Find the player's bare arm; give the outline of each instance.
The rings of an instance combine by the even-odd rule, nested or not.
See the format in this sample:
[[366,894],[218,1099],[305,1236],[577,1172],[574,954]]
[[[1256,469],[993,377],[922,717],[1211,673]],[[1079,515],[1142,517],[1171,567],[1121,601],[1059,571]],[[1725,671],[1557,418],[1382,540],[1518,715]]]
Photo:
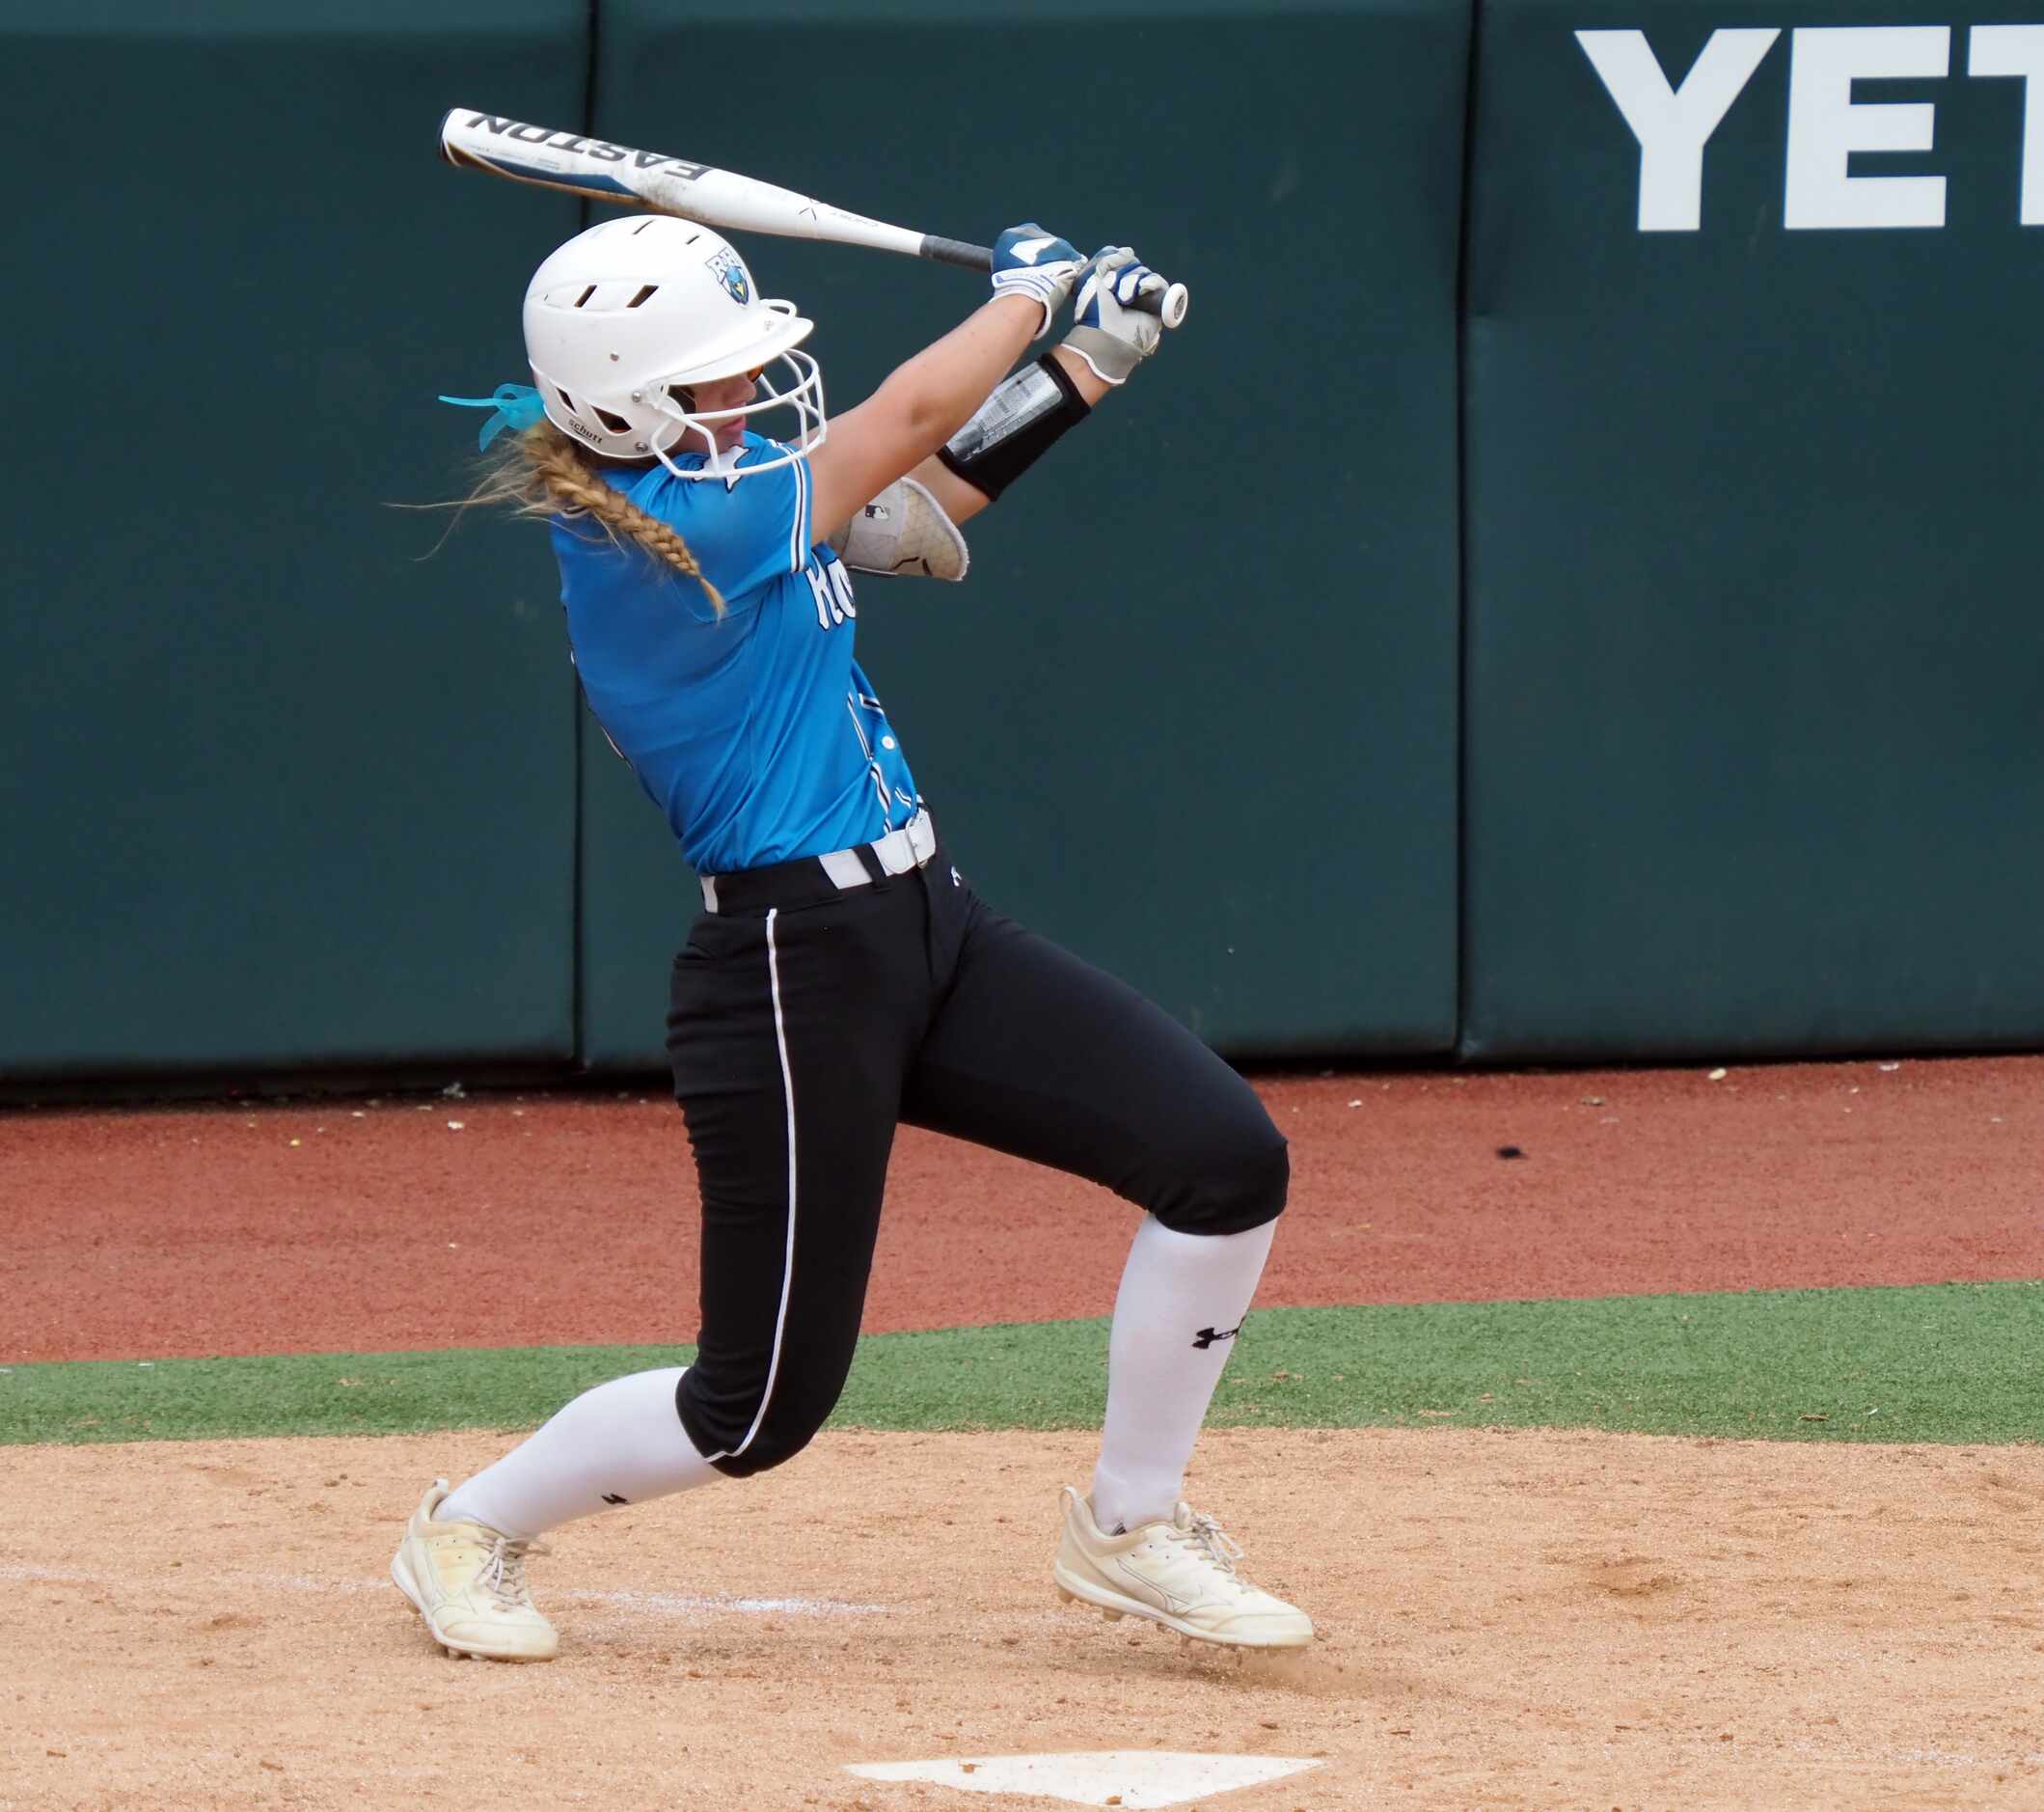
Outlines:
[[992,300],[950,332],[897,369],[867,400],[834,420],[828,439],[810,458],[814,488],[810,521],[820,540],[836,534],[866,502],[934,453],[965,426],[1031,341],[1043,335],[1077,283],[1083,261],[1074,246],[1031,224],[1005,231],[995,243]]

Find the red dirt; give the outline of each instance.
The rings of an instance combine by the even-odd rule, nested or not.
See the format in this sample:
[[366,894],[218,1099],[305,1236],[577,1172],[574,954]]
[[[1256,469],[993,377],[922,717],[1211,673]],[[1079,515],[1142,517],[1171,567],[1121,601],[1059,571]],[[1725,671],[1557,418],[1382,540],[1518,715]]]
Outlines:
[[[695,1332],[695,1189],[679,1113],[660,1095],[634,1093],[318,1100],[112,1111],[27,1110],[0,1113],[0,1361],[688,1339]],[[2035,1211],[2044,1142],[2044,1057],[1739,1068],[1715,1083],[1700,1070],[1266,1078],[1258,1086],[1294,1146],[1294,1200],[1258,1301],[1276,1306],[2044,1277],[2044,1227]],[[865,1325],[871,1332],[1106,1314],[1133,1212],[1091,1186],[926,1134],[900,1139]]]

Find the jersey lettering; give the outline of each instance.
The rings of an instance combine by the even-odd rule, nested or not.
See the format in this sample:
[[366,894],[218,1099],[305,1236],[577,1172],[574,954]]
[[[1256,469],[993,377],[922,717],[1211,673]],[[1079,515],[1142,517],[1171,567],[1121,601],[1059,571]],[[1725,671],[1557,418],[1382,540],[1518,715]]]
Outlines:
[[845,567],[841,561],[831,563],[828,570],[836,604],[841,612],[841,618],[856,618],[857,614],[852,586]]
[[841,563],[833,561],[824,569],[813,558],[804,571],[813,597],[820,628],[828,630],[857,616],[853,588]]

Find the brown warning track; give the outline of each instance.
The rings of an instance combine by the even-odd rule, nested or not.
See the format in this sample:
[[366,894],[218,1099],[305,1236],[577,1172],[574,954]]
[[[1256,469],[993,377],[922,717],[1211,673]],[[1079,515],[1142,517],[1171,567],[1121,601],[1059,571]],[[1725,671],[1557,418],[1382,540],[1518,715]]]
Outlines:
[[[658,1094],[632,1091],[295,1101],[0,1113],[0,1359],[14,1361],[240,1353],[687,1340],[695,1332],[695,1191],[680,1115]],[[1468,1075],[1404,1074],[1261,1079],[1258,1087],[1294,1146],[1294,1197],[1259,1303],[1296,1305],[2043,1277],[2044,1057],[1731,1069]],[[873,1332],[1107,1313],[1134,1211],[1088,1185],[951,1141],[909,1132],[898,1142],[866,1325]]]

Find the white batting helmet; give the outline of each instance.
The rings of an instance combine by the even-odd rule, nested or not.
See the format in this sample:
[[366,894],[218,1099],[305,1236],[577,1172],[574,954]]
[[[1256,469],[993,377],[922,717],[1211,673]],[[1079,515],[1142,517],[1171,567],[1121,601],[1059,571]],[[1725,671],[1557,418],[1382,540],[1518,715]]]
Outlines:
[[[827,427],[820,370],[812,356],[796,348],[814,327],[786,300],[760,298],[743,259],[722,236],[706,227],[668,215],[615,217],[584,232],[556,250],[535,271],[523,304],[527,353],[548,419],[602,458],[632,460],[655,456],[680,478],[729,477],[736,454],[718,454],[714,430],[725,419],[791,410],[792,432],[775,438],[784,455],[740,468],[744,475],[789,464],[825,441]],[[768,395],[736,409],[697,413],[686,392],[692,384],[747,373],[761,377]],[[704,467],[680,468],[669,454],[705,453]]]

